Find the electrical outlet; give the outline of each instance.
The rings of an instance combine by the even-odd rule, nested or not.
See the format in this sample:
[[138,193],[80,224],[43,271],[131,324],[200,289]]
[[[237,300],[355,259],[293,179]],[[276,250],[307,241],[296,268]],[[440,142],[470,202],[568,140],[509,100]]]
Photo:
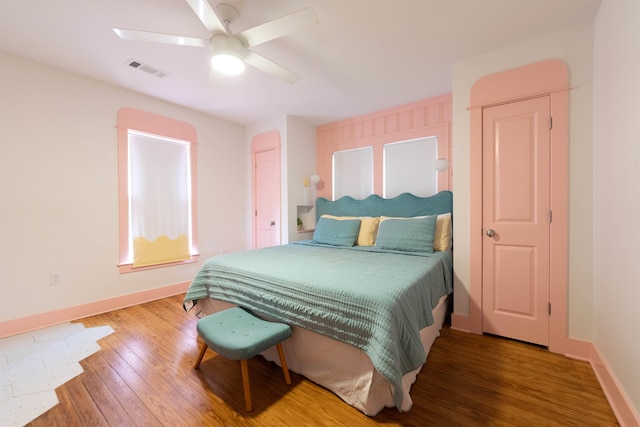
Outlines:
[[62,282],[61,272],[51,272],[50,275],[50,285],[60,285]]

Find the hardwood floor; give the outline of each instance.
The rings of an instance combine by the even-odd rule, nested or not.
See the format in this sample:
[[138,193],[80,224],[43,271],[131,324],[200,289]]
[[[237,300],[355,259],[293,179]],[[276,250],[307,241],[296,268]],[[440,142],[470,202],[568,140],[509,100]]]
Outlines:
[[589,364],[549,353],[546,349],[497,337],[466,334],[445,327],[433,346],[427,362],[412,389],[413,407],[409,413],[400,413],[394,408],[387,408],[373,418],[364,415],[327,390],[292,372],[292,386],[285,386],[280,368],[258,356],[249,361],[254,411],[245,413],[239,363],[207,353],[199,371],[192,369],[200,343],[197,339],[195,316],[182,310],[182,295],[83,319],[86,327],[110,325],[116,332],[98,342],[103,349],[81,362],[85,372],[56,390],[61,403],[29,424],[33,426],[331,426],[339,425],[360,426],[383,424],[390,426],[612,426],[619,425]]

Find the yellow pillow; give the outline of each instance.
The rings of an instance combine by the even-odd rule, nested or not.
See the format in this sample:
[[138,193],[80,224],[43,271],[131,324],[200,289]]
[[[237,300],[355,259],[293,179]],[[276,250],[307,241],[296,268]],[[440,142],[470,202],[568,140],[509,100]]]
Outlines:
[[434,234],[434,242],[433,247],[434,251],[441,251],[446,252],[451,249],[452,241],[451,212],[446,214],[442,214],[437,216],[436,224],[436,228]]
[[[437,215],[436,228],[434,234],[433,250],[446,252],[451,250],[452,240],[451,213],[444,214]],[[392,217],[380,216],[380,222],[381,222],[387,219],[409,219],[411,218]],[[424,218],[427,216],[421,216],[419,217],[412,217],[415,218]]]
[[359,219],[361,223],[356,245],[363,246],[373,246],[376,238],[379,222],[380,219],[377,217],[358,217],[336,216],[325,214],[321,216],[323,217],[338,220]]

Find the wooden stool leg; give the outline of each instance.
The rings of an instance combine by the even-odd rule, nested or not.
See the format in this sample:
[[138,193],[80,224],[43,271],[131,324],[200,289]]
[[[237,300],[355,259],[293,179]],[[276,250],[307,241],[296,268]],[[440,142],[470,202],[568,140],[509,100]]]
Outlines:
[[243,383],[245,402],[246,410],[251,412],[252,407],[250,387],[248,367],[248,364],[246,359],[240,361],[241,365]]
[[280,360],[285,380],[286,384],[289,385],[291,384],[291,381],[289,372],[284,353],[283,348],[281,343],[276,344],[276,345]]
[[201,350],[195,363],[194,369],[198,369],[201,362],[208,347],[208,346],[205,342]]

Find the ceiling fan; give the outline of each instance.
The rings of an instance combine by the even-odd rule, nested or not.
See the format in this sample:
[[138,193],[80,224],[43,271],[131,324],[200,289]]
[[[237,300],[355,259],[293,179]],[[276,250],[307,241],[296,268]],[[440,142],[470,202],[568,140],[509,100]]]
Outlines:
[[273,40],[318,23],[318,19],[312,8],[306,8],[256,26],[235,34],[230,31],[230,24],[240,15],[234,7],[223,3],[218,5],[215,12],[207,0],[185,0],[211,34],[210,38],[206,39],[126,29],[113,28],[114,32],[122,39],[188,46],[211,48],[214,53],[211,60],[213,68],[226,74],[238,74],[243,71],[245,63],[291,83],[298,82],[300,76],[251,50],[251,47]]

